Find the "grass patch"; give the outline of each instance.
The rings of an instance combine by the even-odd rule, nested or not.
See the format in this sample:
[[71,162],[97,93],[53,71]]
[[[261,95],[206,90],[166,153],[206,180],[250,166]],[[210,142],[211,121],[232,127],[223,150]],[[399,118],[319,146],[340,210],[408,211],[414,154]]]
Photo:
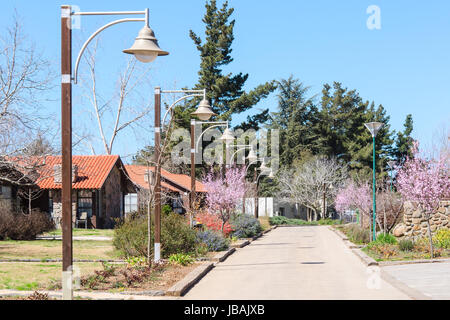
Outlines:
[[[0,263],[0,289],[25,290],[50,290],[59,289],[61,286],[62,264],[54,263],[49,264],[37,263]],[[81,276],[88,274],[101,267],[101,263],[75,263],[75,265],[80,271]]]
[[[91,229],[75,228],[73,229],[72,230],[73,236],[96,236],[109,237],[113,237],[114,231],[113,229]],[[62,236],[62,231],[61,229],[58,229],[42,234],[44,236]]]
[[[47,259],[62,259],[62,240],[43,240],[21,241],[8,240],[6,241],[0,241],[0,259],[39,259],[44,262]],[[84,241],[73,241],[73,249],[74,259],[116,259],[119,257],[119,253],[113,248],[112,241]]]

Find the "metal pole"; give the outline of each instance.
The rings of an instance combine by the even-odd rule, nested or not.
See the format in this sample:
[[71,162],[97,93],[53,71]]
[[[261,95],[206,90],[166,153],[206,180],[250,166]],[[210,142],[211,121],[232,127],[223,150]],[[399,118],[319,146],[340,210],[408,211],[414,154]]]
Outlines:
[[161,111],[161,91],[160,87],[155,87],[155,148],[156,172],[154,193],[155,203],[155,229],[154,252],[154,261],[159,263],[160,257],[160,245],[161,223],[161,181],[160,152],[160,133]]
[[[255,201],[256,199],[255,206],[255,218],[258,218],[259,214],[259,201],[258,194],[259,184],[259,180],[257,177],[256,186],[256,190]],[[256,169],[255,171],[255,178],[256,176]]]
[[376,239],[376,172],[375,163],[376,165],[375,156],[376,158],[375,149],[375,134],[373,137],[373,224],[372,222],[373,228],[373,241],[377,240]]
[[194,205],[196,188],[195,183],[195,130],[195,120],[191,120],[191,187],[190,200],[189,198],[190,204],[190,221],[192,227],[192,225],[194,212]]
[[62,189],[61,199],[62,205],[62,252],[63,260],[62,280],[63,300],[70,300],[73,298],[72,277],[72,263],[73,259],[72,242],[72,95],[71,72],[72,68],[71,53],[71,6],[61,6],[61,124],[62,146],[62,163],[61,167]]

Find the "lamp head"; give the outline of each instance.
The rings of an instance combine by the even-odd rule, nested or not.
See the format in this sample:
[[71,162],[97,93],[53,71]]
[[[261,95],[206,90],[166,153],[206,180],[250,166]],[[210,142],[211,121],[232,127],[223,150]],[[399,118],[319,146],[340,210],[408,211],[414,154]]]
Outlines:
[[380,122],[371,122],[369,123],[365,123],[366,128],[369,130],[372,136],[372,137],[376,137],[376,136],[378,132],[384,124]]
[[146,63],[151,62],[155,60],[157,56],[164,56],[169,54],[168,52],[164,51],[159,48],[157,40],[154,33],[152,29],[146,25],[140,30],[138,35],[136,38],[134,43],[131,48],[122,51],[128,54],[132,54],[140,61]]
[[223,135],[219,138],[223,143],[224,141],[227,145],[231,143],[235,140],[232,130],[231,130],[228,128],[226,128],[223,133]]
[[257,157],[258,158],[252,147],[250,150],[248,155],[247,158],[248,159],[250,163],[257,161]]
[[200,120],[204,121],[209,120],[212,116],[217,115],[211,110],[211,106],[209,104],[208,100],[204,98],[205,99],[202,99],[196,111],[191,113],[192,115],[197,116]]

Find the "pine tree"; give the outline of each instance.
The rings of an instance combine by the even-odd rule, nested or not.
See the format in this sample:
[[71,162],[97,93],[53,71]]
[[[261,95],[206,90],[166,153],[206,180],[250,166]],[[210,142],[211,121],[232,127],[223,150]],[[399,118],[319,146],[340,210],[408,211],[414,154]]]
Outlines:
[[[202,21],[205,23],[205,37],[204,41],[195,32],[191,30],[189,35],[200,54],[200,66],[198,83],[193,87],[196,89],[206,89],[208,99],[214,112],[218,114],[215,120],[231,120],[233,114],[238,114],[250,109],[262,99],[266,98],[270,93],[276,89],[276,85],[274,81],[270,81],[258,86],[254,89],[248,92],[243,89],[249,75],[240,73],[234,75],[231,73],[223,74],[223,67],[228,65],[234,60],[231,56],[234,37],[233,32],[235,20],[229,21],[234,9],[228,7],[228,3],[226,0],[220,9],[218,8],[215,0],[211,0],[205,4],[206,12]],[[177,121],[178,125],[189,129],[190,113],[194,111],[199,101],[198,99],[194,99],[187,104],[188,108],[177,108],[174,116],[182,121]],[[255,127],[255,121],[266,121],[268,110],[263,110],[260,114],[249,119],[249,123],[253,122],[252,127]],[[245,122],[242,127],[246,126]]]
[[270,128],[280,130],[280,143],[279,147],[280,159],[280,163],[286,166],[291,166],[294,162],[299,160],[302,154],[309,151],[313,148],[312,143],[312,136],[310,128],[312,127],[314,116],[317,110],[313,103],[313,97],[306,97],[310,88],[305,86],[298,79],[294,79],[292,75],[287,79],[283,79],[277,82],[279,91],[278,98],[278,111],[272,114]]
[[397,164],[402,165],[407,157],[412,157],[411,152],[414,140],[411,136],[413,129],[413,123],[412,114],[407,114],[404,124],[404,128],[403,132],[398,132],[395,143],[395,147],[393,153],[393,157]]

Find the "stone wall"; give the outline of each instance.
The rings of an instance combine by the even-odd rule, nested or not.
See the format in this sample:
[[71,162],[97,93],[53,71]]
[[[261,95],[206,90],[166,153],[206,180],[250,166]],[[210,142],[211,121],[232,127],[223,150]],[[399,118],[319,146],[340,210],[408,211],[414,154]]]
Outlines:
[[[405,202],[403,216],[403,221],[396,226],[393,231],[394,236],[415,239],[428,236],[428,230],[427,223],[421,212],[417,209],[409,202]],[[438,230],[442,228],[450,228],[450,200],[441,201],[440,206],[436,213],[433,214],[430,221],[431,230],[433,234]]]

